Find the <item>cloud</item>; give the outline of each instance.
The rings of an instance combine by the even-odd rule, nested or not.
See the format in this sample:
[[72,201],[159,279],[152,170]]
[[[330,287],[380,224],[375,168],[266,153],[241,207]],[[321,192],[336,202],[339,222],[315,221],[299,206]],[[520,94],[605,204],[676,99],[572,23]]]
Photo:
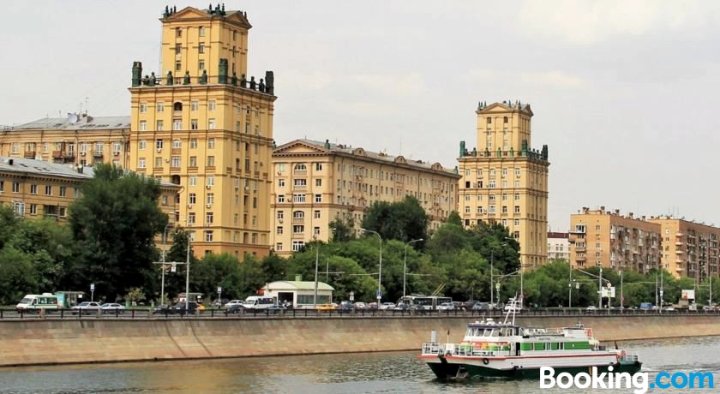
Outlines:
[[472,69],[466,74],[465,79],[474,84],[486,84],[490,82],[498,83],[499,82],[505,85],[510,85],[514,84],[525,89],[532,88],[550,88],[579,89],[587,86],[588,82],[579,76],[560,70],[519,72],[513,71],[502,71],[491,69],[484,69]]
[[529,0],[520,8],[518,26],[527,36],[542,40],[555,40],[560,42],[578,45],[589,45],[620,36],[638,36],[657,30],[683,31],[685,33],[702,30],[708,26],[712,27],[717,19],[720,3],[677,1],[637,0],[632,1],[618,0],[590,0],[586,1],[564,0],[545,1]]

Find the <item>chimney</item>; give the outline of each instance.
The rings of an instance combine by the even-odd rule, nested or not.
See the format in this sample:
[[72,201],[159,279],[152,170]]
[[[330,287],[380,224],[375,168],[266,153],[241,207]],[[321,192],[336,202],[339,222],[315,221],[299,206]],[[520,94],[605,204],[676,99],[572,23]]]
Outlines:
[[615,209],[615,211],[614,211],[616,215],[619,215],[620,214],[620,210],[619,209]]
[[605,206],[601,206],[600,209],[601,213],[604,213],[605,211]]
[[14,159],[8,159],[7,163],[11,166],[14,165]]
[[633,218],[633,212],[629,212],[629,218]]

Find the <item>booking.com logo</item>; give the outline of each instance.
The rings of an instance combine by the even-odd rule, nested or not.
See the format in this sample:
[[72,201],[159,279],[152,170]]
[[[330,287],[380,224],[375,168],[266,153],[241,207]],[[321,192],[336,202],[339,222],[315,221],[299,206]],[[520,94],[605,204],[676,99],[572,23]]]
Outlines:
[[632,374],[625,372],[613,372],[613,366],[608,366],[608,372],[598,373],[597,367],[591,367],[590,373],[584,372],[573,374],[566,372],[559,373],[556,378],[554,367],[540,367],[540,388],[544,389],[557,387],[563,389],[573,388],[578,389],[610,389],[615,390],[624,389],[634,389],[634,394],[644,394],[651,389],[691,389],[695,390],[708,389],[714,389],[714,377],[711,372],[703,371],[685,372],[679,371],[675,372],[661,371],[656,374],[654,381],[650,381],[649,374],[645,372],[640,372]]

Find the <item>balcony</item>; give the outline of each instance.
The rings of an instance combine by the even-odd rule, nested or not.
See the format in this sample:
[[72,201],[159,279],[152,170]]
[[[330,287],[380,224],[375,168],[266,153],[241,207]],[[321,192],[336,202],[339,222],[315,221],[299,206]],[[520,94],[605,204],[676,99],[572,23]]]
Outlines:
[[684,252],[685,251],[679,249],[675,251],[675,254],[683,254]]
[[93,151],[93,154],[92,154],[95,159],[102,159],[103,157],[104,156],[102,151]]
[[63,152],[61,151],[53,151],[52,154],[53,159],[63,159]]
[[293,218],[292,220],[292,224],[304,224],[304,218],[302,217],[300,218]]
[[34,159],[36,155],[36,152],[34,151],[25,151],[24,154],[24,158],[30,159]]

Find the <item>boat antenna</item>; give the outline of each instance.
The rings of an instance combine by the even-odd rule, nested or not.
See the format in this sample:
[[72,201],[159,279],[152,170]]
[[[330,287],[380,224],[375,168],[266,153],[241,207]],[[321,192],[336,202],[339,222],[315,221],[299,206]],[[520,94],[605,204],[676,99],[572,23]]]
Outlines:
[[518,303],[517,292],[514,297],[509,300],[510,306],[509,304],[509,309],[506,313],[503,325],[507,325],[508,324],[508,320],[512,314],[512,325],[515,325],[515,314],[517,307]]

